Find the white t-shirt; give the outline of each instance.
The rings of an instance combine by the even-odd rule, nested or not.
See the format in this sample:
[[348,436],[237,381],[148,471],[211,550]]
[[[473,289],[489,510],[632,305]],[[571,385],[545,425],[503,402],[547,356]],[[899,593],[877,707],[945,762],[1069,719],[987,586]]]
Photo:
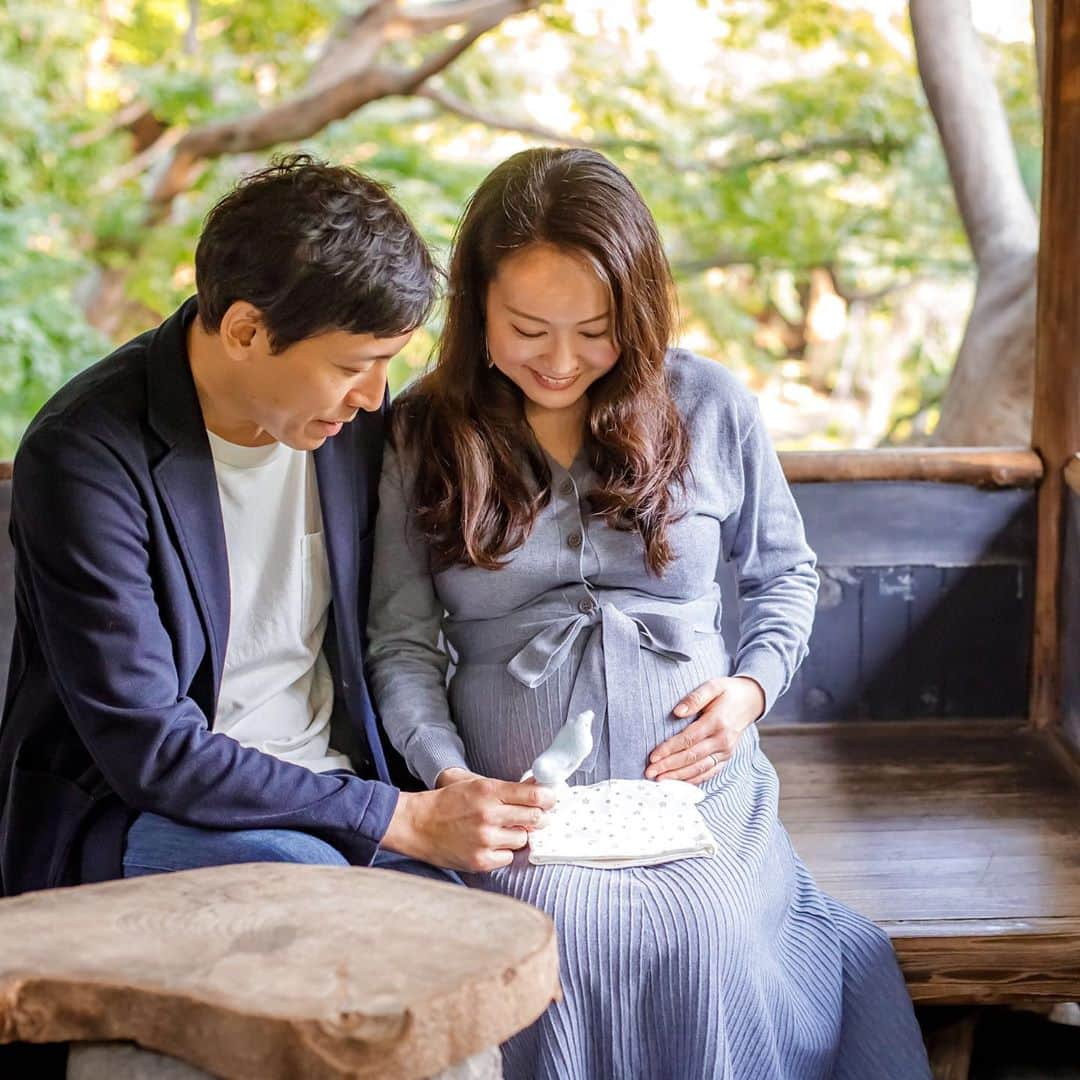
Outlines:
[[312,454],[277,443],[258,447],[238,446],[208,432],[216,473],[228,553],[231,606],[230,628],[214,728],[243,744],[317,771],[352,768],[347,757],[329,748],[330,724],[334,692],[330,668],[322,651],[330,601],[330,579]]

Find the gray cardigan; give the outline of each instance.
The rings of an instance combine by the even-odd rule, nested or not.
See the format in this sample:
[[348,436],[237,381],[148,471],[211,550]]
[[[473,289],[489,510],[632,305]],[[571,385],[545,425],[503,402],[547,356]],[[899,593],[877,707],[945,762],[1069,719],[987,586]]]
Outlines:
[[[668,532],[676,558],[660,578],[648,573],[639,536],[611,529],[590,513],[585,497],[595,478],[582,455],[567,471],[552,459],[552,498],[507,567],[497,572],[461,566],[431,575],[429,554],[410,513],[409,468],[389,447],[384,460],[376,532],[367,657],[371,682],[385,731],[412,771],[431,787],[441,770],[470,765],[452,715],[446,689],[448,642],[456,662],[502,664],[525,687],[538,687],[576,650],[581,672],[571,709],[584,705],[605,710],[632,680],[623,669],[643,649],[673,659],[685,658],[695,638],[720,632],[721,595],[716,580],[720,560],[734,561],[739,586],[740,634],[735,656],[715,675],[746,674],[763,686],[767,711],[787,686],[806,653],[818,581],[800,517],[752,395],[718,363],[674,349],[667,356],[670,392],[686,423],[692,448],[684,516]],[[580,651],[595,654],[591,676]]]

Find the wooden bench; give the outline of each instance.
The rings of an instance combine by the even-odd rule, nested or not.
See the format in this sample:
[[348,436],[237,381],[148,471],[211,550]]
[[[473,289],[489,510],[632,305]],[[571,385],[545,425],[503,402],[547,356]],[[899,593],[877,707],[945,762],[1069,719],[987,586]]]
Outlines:
[[[866,454],[782,455],[819,561],[822,586],[809,659],[765,726],[763,743],[781,778],[781,816],[798,850],[824,889],[889,932],[915,1004],[969,1006],[929,1040],[936,1077],[967,1077],[977,1005],[1054,1003],[1080,999],[1080,672],[1066,665],[1062,725],[1036,729],[1026,718],[1034,639],[1039,459],[1029,451],[880,451]],[[1065,542],[1064,655],[1080,656],[1080,467],[1077,462]]]

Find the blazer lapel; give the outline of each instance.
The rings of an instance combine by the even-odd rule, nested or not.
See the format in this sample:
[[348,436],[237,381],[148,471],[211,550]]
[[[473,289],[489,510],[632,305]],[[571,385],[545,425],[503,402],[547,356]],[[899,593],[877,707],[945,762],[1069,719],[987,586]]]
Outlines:
[[166,514],[172,525],[210,647],[211,677],[209,718],[212,722],[221,680],[230,621],[230,592],[227,551],[215,470],[187,354],[186,331],[196,309],[194,300],[189,300],[159,328],[152,342],[148,376],[149,421],[168,448],[151,470]]
[[351,441],[344,433],[325,442],[314,454],[316,473],[331,582],[331,589],[339,647],[343,656],[359,656],[357,613],[358,566],[357,562],[358,506],[355,486],[360,476]]

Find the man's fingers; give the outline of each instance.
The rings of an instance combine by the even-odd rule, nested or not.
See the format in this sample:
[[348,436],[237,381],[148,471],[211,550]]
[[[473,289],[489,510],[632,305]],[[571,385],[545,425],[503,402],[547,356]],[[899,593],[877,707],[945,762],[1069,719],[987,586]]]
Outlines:
[[494,850],[517,850],[527,845],[528,841],[528,832],[523,828],[496,827],[485,829],[482,835],[482,841],[487,849]]
[[486,850],[479,854],[468,869],[477,872],[485,873],[511,864],[514,858],[513,851],[503,849],[501,850]]
[[544,821],[544,811],[537,807],[523,807],[501,804],[492,809],[485,819],[490,827],[506,829],[515,829],[531,831],[543,827]]
[[508,805],[527,807],[534,807],[544,810],[552,809],[556,801],[554,793],[549,787],[529,782],[494,781],[492,794],[501,802]]

